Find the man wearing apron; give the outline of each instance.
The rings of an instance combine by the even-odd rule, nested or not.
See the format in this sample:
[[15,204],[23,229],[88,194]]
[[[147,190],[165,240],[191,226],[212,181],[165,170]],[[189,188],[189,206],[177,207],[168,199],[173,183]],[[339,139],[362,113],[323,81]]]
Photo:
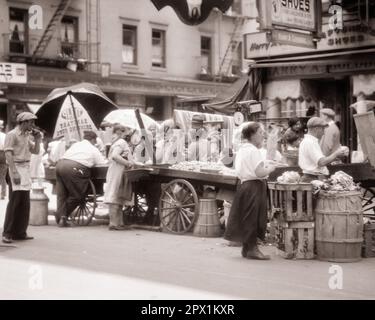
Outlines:
[[[10,243],[14,240],[29,240],[34,238],[29,236],[26,231],[29,222],[30,208],[30,191],[31,187],[30,164],[31,153],[38,154],[41,140],[41,135],[39,131],[34,128],[34,122],[37,117],[33,114],[29,112],[22,112],[17,117],[17,126],[7,134],[5,139],[4,148],[7,163],[9,167],[9,175],[10,179],[9,186],[9,201],[7,206],[4,224],[2,241],[5,243]],[[35,143],[31,141],[31,135],[34,136]]]

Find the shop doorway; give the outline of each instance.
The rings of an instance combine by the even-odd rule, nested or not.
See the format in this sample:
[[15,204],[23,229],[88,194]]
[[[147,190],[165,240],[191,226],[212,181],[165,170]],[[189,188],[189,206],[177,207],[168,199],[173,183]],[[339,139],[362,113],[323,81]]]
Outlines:
[[350,77],[341,77],[339,78],[322,78],[311,80],[307,80],[310,84],[314,91],[315,98],[318,102],[319,108],[332,108],[336,113],[335,121],[340,129],[341,137],[341,144],[350,147],[352,151],[357,149],[357,141],[355,138],[357,135],[353,119],[352,112],[349,107],[352,102],[352,98],[350,81]]

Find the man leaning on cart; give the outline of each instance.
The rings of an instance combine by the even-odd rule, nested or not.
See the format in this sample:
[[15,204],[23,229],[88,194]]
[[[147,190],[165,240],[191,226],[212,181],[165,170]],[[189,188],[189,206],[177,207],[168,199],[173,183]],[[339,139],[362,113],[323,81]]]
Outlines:
[[56,180],[57,202],[56,222],[62,227],[68,226],[67,219],[69,216],[79,204],[84,196],[88,186],[91,174],[91,168],[95,166],[107,165],[107,161],[99,150],[95,147],[97,136],[95,132],[85,130],[83,140],[72,145],[65,153],[62,159],[59,160],[56,167]]
[[308,132],[302,141],[299,148],[299,157],[298,163],[303,172],[301,182],[309,183],[314,180],[322,180],[328,177],[329,173],[328,169],[326,166],[341,157],[347,156],[348,152],[347,147],[341,147],[328,156],[324,156],[319,143],[320,139],[323,137],[325,128],[329,126],[322,118],[316,117],[312,117],[307,123]]

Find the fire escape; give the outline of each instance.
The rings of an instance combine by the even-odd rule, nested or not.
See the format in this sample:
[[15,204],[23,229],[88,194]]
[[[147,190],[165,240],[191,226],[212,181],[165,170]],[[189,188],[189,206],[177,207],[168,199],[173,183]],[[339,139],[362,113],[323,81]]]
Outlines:
[[[85,70],[93,72],[98,72],[100,64],[100,60],[99,56],[100,52],[99,42],[100,36],[99,24],[100,4],[100,0],[85,0],[85,6],[87,38],[83,41],[78,40],[79,35],[77,31],[74,38],[67,39],[61,39],[61,35],[55,36],[55,34],[60,32],[61,24],[72,0],[61,0],[58,5],[53,15],[31,55],[31,63],[41,65],[59,66],[66,67],[71,70]],[[51,55],[51,51],[48,47],[49,45],[58,47],[52,47],[52,51],[55,55]],[[65,32],[67,38],[67,30]],[[78,24],[78,18],[76,18]]]
[[240,46],[242,42],[243,28],[246,18],[242,16],[235,17],[233,32],[231,34],[229,42],[224,55],[220,63],[217,80],[222,81],[224,77],[229,77],[233,76],[232,71],[232,67],[235,60],[239,58],[237,53]]
[[61,0],[56,10],[44,31],[43,35],[33,51],[32,58],[33,61],[37,61],[37,59],[42,57],[55,32],[63,17],[71,1],[72,0]]

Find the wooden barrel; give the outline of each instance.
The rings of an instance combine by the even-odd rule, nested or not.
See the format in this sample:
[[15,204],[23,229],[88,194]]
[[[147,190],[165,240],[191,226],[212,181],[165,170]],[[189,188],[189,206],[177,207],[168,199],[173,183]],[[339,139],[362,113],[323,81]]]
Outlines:
[[216,199],[200,199],[199,202],[200,206],[199,215],[196,223],[195,224],[193,233],[195,236],[206,237],[220,237],[222,233],[219,217],[218,216]]
[[315,212],[316,219],[315,223],[317,258],[320,260],[338,262],[354,262],[361,260],[361,248],[363,240],[363,219],[361,197],[361,192],[344,192],[332,193],[320,192],[317,201]]

